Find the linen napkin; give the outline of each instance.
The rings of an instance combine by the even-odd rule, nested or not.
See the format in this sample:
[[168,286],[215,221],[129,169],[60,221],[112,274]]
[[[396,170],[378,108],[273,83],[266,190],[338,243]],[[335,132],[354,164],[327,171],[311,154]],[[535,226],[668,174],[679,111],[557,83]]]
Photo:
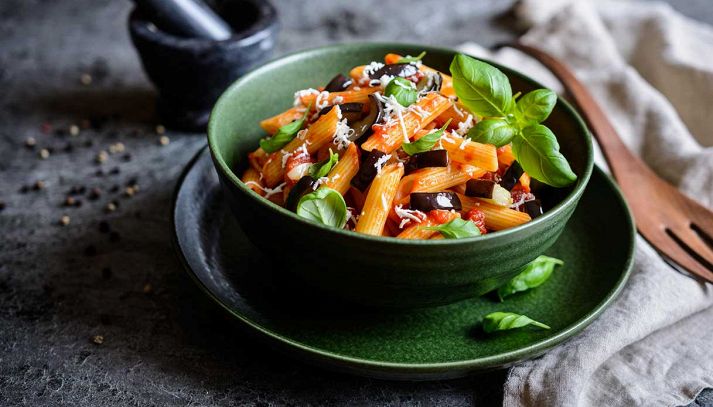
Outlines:
[[[713,28],[684,17],[665,4],[642,2],[552,0],[526,0],[518,3],[514,10],[520,22],[531,27],[520,41],[542,48],[568,63],[600,103],[629,148],[641,157],[654,171],[709,208],[713,206],[713,66]],[[704,388],[713,386],[713,288],[674,271],[640,235],[637,239],[634,271],[623,292],[603,315],[581,334],[537,359],[523,363],[511,369],[505,387],[504,406],[586,406],[679,405],[688,403]],[[491,59],[529,74],[555,90],[562,88],[550,73],[535,61],[515,50],[505,49],[492,53],[469,42],[461,47],[466,52]],[[603,158],[598,154],[596,163],[605,168]]]

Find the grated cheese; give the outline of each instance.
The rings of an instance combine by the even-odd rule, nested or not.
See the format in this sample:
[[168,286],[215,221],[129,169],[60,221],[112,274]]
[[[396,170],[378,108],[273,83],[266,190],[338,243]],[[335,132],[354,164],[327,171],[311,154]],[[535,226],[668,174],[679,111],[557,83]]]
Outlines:
[[527,193],[521,195],[518,201],[509,206],[512,209],[519,210],[520,206],[527,202],[535,200],[537,198],[531,193]]
[[315,181],[312,187],[313,190],[315,190],[321,185],[324,183],[329,181],[329,178],[327,177],[321,177]]
[[377,171],[377,174],[380,174],[385,163],[388,162],[391,157],[391,155],[387,155],[380,157],[374,165]]
[[468,114],[467,119],[463,121],[458,124],[458,128],[455,132],[462,136],[463,136],[468,133],[468,132],[473,126],[474,125],[473,120],[473,116],[470,114]]
[[386,126],[391,126],[395,124],[397,120],[392,116],[396,115],[401,127],[405,142],[408,142],[408,135],[402,113],[407,109],[398,102],[393,95],[389,96],[388,98],[384,96],[379,92],[375,92],[374,94],[377,99],[384,104],[384,121]]
[[338,121],[335,132],[333,136],[333,143],[340,149],[346,149],[351,142],[350,137],[354,136],[354,130],[348,126],[346,117],[345,119]]
[[423,119],[423,118],[427,118],[430,114],[430,112],[415,104],[413,104],[406,110],[408,110],[416,114]]
[[408,221],[413,221],[419,223],[426,219],[427,215],[420,211],[416,210],[404,209],[403,206],[400,204],[394,207],[394,210],[397,216],[402,219],[401,223],[399,225],[399,229],[402,229]]
[[471,140],[468,138],[464,138],[462,142],[460,143],[459,148],[460,150],[464,150],[465,147],[469,144]]
[[302,98],[309,95],[313,94],[315,95],[319,95],[319,91],[313,88],[310,88],[306,89],[295,92],[293,106],[298,107],[298,106],[303,107]]
[[382,207],[384,210],[388,210],[389,208],[389,203],[386,196],[382,194],[381,199],[382,203]]
[[362,73],[361,77],[358,83],[363,84],[370,83],[371,81],[370,75],[383,67],[385,65],[382,63],[374,61],[366,65]]
[[329,92],[325,91],[321,91],[323,92],[319,92],[315,100],[315,104],[317,111],[321,110],[329,105]]
[[253,185],[257,187],[265,193],[264,198],[268,198],[271,196],[282,192],[284,187],[287,184],[284,182],[278,185],[274,188],[271,188],[265,187],[253,181],[249,181],[244,184],[249,185]]

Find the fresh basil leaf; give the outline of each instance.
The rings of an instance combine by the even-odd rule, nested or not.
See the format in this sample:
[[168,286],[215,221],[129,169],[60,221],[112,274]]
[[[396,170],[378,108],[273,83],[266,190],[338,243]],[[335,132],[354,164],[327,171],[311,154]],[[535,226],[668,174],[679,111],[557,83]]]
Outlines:
[[311,164],[308,170],[309,174],[312,178],[316,180],[320,178],[325,177],[337,163],[339,159],[339,154],[333,153],[331,149],[329,149],[329,158],[317,163]]
[[415,154],[431,150],[435,145],[441,137],[443,133],[448,126],[452,119],[449,119],[440,129],[431,133],[425,135],[419,139],[413,142],[409,143],[403,143],[402,148],[408,155],[412,156]]
[[425,57],[426,53],[427,52],[423,51],[421,53],[414,57],[403,57],[396,63],[400,64],[416,62],[420,61]]
[[343,228],[347,220],[347,208],[343,197],[338,191],[326,187],[322,187],[313,192],[305,195],[299,200],[296,210],[297,215],[318,223],[339,228]]
[[557,101],[557,97],[555,93],[548,89],[538,89],[524,95],[521,99],[516,102],[516,106],[518,111],[518,117],[526,127],[526,125],[536,124],[546,120],[553,109]]
[[550,329],[549,326],[534,320],[524,315],[508,312],[494,312],[485,316],[482,323],[483,330],[487,333],[489,333],[519,328],[530,325],[545,329]]
[[438,231],[447,239],[455,239],[476,236],[480,235],[481,233],[475,223],[469,220],[465,220],[460,218],[457,218],[449,222],[438,226],[425,227],[425,229]]
[[279,150],[295,138],[296,134],[300,131],[306,119],[307,114],[310,110],[309,105],[303,114],[302,118],[280,127],[276,133],[271,137],[260,140],[259,145],[266,153],[271,153]]
[[482,117],[506,116],[512,100],[512,90],[507,76],[496,68],[486,63],[458,53],[454,58],[450,66],[450,70],[453,77],[453,86],[456,94],[461,102],[472,112]]
[[500,147],[509,143],[517,132],[517,128],[504,119],[486,119],[480,121],[468,131],[468,138],[480,143],[496,145],[496,147]]
[[524,170],[532,177],[553,187],[564,187],[575,181],[577,177],[571,169],[566,159],[559,151],[559,145],[553,133],[545,125],[537,124],[524,128],[512,141],[514,155]]
[[549,279],[556,266],[560,266],[565,263],[559,259],[541,255],[524,267],[520,273],[498,289],[497,293],[501,301],[506,297],[516,293],[525,291],[539,286]]
[[396,77],[389,82],[384,91],[384,95],[387,97],[394,96],[398,103],[406,107],[416,102],[418,96],[418,92],[414,83],[402,77]]

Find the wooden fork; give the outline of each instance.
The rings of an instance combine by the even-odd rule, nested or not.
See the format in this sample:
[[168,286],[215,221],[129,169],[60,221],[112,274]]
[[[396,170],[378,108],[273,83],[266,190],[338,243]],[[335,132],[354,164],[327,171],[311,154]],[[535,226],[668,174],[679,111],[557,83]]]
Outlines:
[[713,213],[701,205],[681,193],[674,187],[659,177],[640,159],[627,148],[597,102],[585,87],[565,64],[542,50],[520,43],[506,44],[520,50],[533,57],[547,67],[560,80],[579,110],[599,144],[611,170],[630,206],[639,232],[650,243],[668,260],[686,271],[707,281],[713,283]]

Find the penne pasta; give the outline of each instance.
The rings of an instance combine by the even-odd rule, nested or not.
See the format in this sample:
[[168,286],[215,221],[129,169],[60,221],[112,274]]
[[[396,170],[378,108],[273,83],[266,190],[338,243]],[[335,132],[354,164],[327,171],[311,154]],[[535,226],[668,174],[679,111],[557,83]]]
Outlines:
[[420,130],[431,122],[444,111],[447,109],[450,103],[448,99],[434,92],[428,94],[414,105],[399,117],[394,118],[391,123],[383,125],[374,126],[374,132],[362,145],[362,149],[369,151],[375,149],[388,154],[401,147],[402,143],[412,137]]
[[479,178],[487,172],[485,170],[471,166],[454,163],[446,167],[425,168],[414,172],[404,177],[399,184],[395,202],[398,204],[405,204],[409,202],[409,195],[414,192],[432,192],[443,191],[455,186],[466,182],[470,179]]
[[241,180],[251,189],[257,193],[261,196],[265,195],[263,188],[261,177],[260,173],[254,168],[250,167],[244,171]]
[[256,150],[248,154],[248,159],[250,166],[260,173],[262,173],[262,169],[268,159],[268,155],[261,147]]
[[446,110],[434,120],[436,126],[440,127],[444,125],[449,120],[451,120],[448,129],[453,130],[458,130],[460,123],[467,123],[469,114],[472,120],[472,116],[465,106],[464,106],[458,102],[451,102],[450,107]]
[[440,219],[429,214],[429,215],[422,223],[412,223],[396,236],[397,238],[404,239],[430,239],[437,235],[440,236],[439,231],[429,230],[425,228],[429,227],[436,226],[450,221],[460,216],[457,212],[447,212],[445,219]]
[[328,113],[323,115],[306,130],[302,134],[297,136],[280,150],[272,153],[267,161],[262,168],[263,178],[266,185],[271,188],[278,184],[284,177],[284,158],[299,149],[304,145],[308,154],[313,154],[319,150],[322,146],[331,141],[336,131],[340,115],[339,108],[334,106]]
[[261,128],[271,135],[276,133],[279,129],[281,127],[301,118],[304,113],[305,109],[304,107],[293,107],[279,114],[269,118],[262,120],[260,123]]
[[368,103],[370,94],[375,93],[381,89],[377,87],[363,87],[358,90],[348,90],[340,92],[322,92],[317,94],[313,93],[306,94],[300,97],[301,104],[305,106],[311,105],[313,110],[319,110],[325,107],[345,103]]
[[507,145],[497,148],[497,157],[499,165],[505,167],[510,166],[515,159],[514,155],[512,151],[512,147],[511,144],[507,144]]
[[342,195],[346,194],[350,187],[350,181],[355,176],[359,169],[359,156],[356,144],[351,143],[332,170],[328,173],[328,180],[322,185],[338,191]]
[[495,146],[491,144],[482,144],[451,133],[447,135],[445,134],[440,138],[441,146],[448,151],[449,160],[461,163],[476,166],[491,172],[498,170],[498,159]]
[[399,182],[404,172],[403,164],[399,163],[395,163],[386,166],[375,177],[367,194],[365,202],[355,230],[358,232],[378,236],[382,234],[388,217]]
[[497,230],[505,229],[520,225],[530,221],[531,217],[526,213],[505,207],[489,203],[479,198],[468,197],[462,194],[458,194],[462,207],[463,212],[467,212],[472,209],[479,209],[485,216],[485,225],[488,229]]

